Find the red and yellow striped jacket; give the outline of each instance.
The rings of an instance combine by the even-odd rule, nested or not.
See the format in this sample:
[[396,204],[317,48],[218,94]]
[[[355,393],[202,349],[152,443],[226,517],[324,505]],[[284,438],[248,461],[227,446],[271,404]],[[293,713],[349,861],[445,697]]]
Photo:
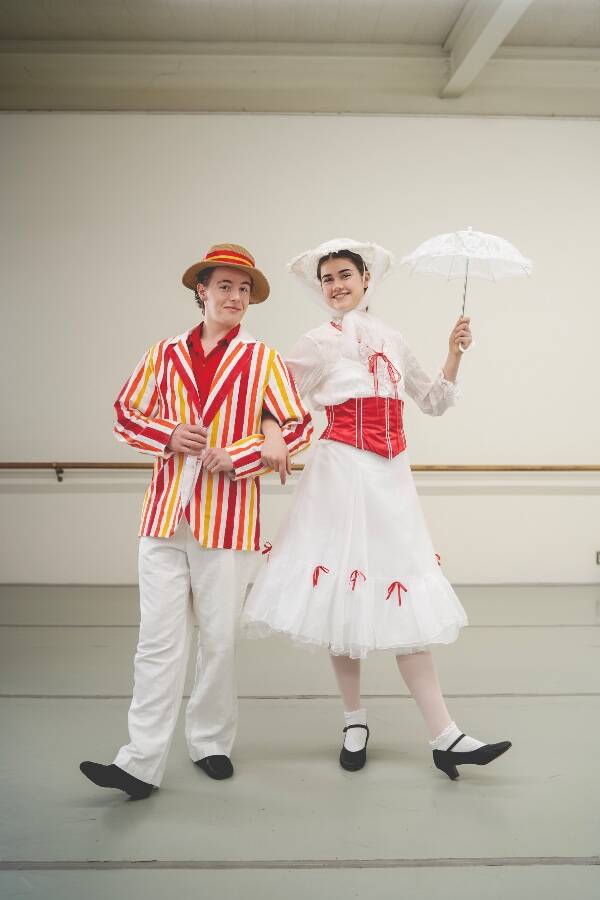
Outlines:
[[[196,539],[203,547],[257,551],[260,546],[260,475],[271,471],[261,463],[261,446],[265,437],[259,432],[263,408],[269,411],[282,427],[282,435],[292,455],[309,446],[313,429],[310,415],[303,407],[291,377],[278,353],[241,330],[230,344],[216,373],[204,409],[199,398],[187,344],[188,332],[157,344],[146,353],[121,391],[115,403],[117,418],[114,429],[117,439],[155,457],[153,476],[143,502],[140,536],[167,537],[172,535],[184,514]],[[234,472],[211,474],[203,468],[198,458],[168,451],[166,447],[174,429],[179,423],[204,425],[208,430],[208,447],[224,447],[233,459]]]

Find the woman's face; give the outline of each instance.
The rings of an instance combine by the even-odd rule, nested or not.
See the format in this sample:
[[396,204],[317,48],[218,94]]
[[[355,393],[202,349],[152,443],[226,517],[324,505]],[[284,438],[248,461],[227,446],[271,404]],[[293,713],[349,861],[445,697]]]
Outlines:
[[323,294],[328,305],[336,312],[347,312],[357,307],[364,295],[369,278],[369,273],[361,274],[355,264],[351,260],[344,258],[333,258],[324,261],[321,266],[321,285]]

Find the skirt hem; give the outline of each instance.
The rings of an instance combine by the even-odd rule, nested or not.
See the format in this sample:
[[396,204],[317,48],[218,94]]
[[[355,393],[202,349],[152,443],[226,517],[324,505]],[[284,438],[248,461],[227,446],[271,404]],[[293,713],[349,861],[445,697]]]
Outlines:
[[417,644],[398,644],[362,646],[332,646],[331,642],[324,638],[312,637],[292,632],[283,628],[274,627],[263,621],[247,619],[242,623],[241,634],[243,638],[253,640],[276,635],[284,635],[290,639],[294,645],[312,651],[322,648],[327,650],[331,655],[342,656],[359,659],[365,659],[370,652],[383,651],[392,652],[396,655],[406,655],[427,651],[432,644],[448,645],[457,641],[462,627],[468,627],[468,623],[450,623],[443,629],[426,640]]

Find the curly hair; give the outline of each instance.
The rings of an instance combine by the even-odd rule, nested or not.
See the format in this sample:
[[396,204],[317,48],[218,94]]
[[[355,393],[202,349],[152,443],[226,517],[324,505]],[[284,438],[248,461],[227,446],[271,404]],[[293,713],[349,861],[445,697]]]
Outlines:
[[196,278],[196,287],[195,296],[196,302],[202,313],[204,314],[205,310],[204,302],[200,296],[197,289],[199,285],[207,286],[216,267],[209,267],[197,273]]

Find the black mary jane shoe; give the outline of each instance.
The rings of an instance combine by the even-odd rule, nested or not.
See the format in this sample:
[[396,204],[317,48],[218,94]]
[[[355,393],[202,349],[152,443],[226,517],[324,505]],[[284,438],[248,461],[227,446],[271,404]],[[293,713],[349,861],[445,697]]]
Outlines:
[[217,780],[223,780],[229,778],[235,773],[230,759],[225,755],[213,755],[194,762],[194,764],[201,768],[210,778]]
[[351,728],[362,728],[366,730],[367,734],[364,748],[358,751],[349,751],[343,745],[341,750],[339,760],[341,767],[348,771],[357,771],[363,768],[366,762],[366,750],[370,734],[368,726],[360,724],[347,725],[343,730],[344,734]]
[[462,734],[447,750],[433,750],[433,759],[435,766],[446,774],[451,780],[455,780],[460,776],[456,766],[464,764],[486,765],[507,751],[513,745],[509,740],[492,744],[486,744],[474,750],[467,752],[452,752],[452,748],[466,735]]
[[98,786],[119,789],[128,794],[131,800],[137,800],[146,799],[153,790],[154,786],[132,776],[114,764],[105,765],[89,761],[85,761],[80,764],[80,771],[91,781]]

